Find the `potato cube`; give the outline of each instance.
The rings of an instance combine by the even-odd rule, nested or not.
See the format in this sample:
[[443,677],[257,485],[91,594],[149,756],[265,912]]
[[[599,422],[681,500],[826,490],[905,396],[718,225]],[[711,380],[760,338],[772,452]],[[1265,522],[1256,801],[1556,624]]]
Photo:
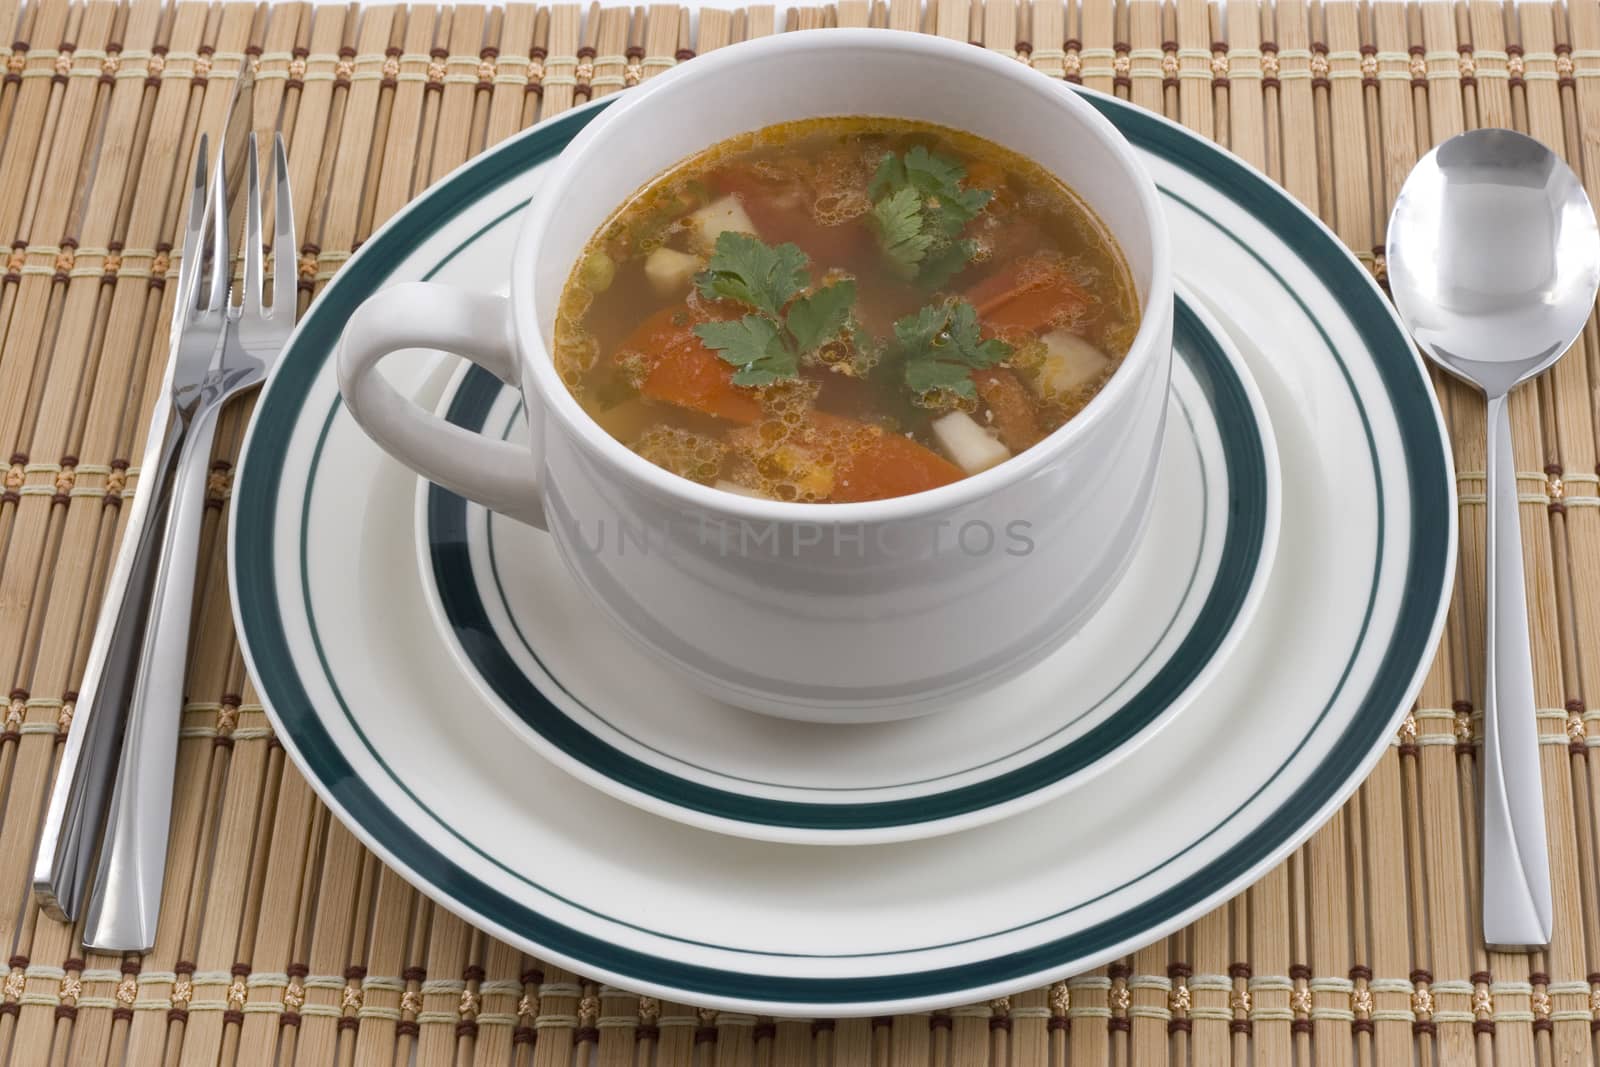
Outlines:
[[696,246],[708,252],[713,249],[721,233],[727,231],[757,235],[756,229],[738,198],[729,194],[691,213],[686,220],[693,240]]
[[1070,331],[1058,329],[1044,334],[1041,338],[1046,348],[1046,353],[1037,371],[1037,385],[1040,392],[1048,398],[1063,396],[1099,379],[1110,365],[1110,359],[1089,341]]
[[1012,456],[1008,448],[963,411],[955,411],[934,420],[931,425],[937,441],[951,460],[968,474],[975,474],[994,466]]
[[695,274],[702,269],[703,263],[699,257],[663,246],[650,253],[644,261],[643,271],[656,295],[662,297],[673,296],[687,288]]

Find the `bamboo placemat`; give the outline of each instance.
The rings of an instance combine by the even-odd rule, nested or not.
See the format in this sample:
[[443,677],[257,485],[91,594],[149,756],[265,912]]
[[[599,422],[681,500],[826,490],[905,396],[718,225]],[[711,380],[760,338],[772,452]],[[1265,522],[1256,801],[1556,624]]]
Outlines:
[[1600,512],[1596,468],[1600,336],[1592,320],[1578,351],[1512,400],[1556,909],[1556,943],[1534,955],[1485,953],[1476,934],[1476,747],[1483,612],[1483,407],[1467,390],[1439,380],[1460,474],[1462,541],[1459,594],[1422,698],[1369,782],[1308,844],[1256,886],[1188,928],[1107,969],[974,1008],[899,1018],[799,1021],[720,1014],[600,987],[490,939],[429,902],[366,852],[317,801],[274,740],[240,660],[230,621],[223,543],[231,466],[250,405],[229,410],[214,473],[159,946],[141,959],[84,953],[72,928],[41,917],[27,894],[30,855],[134,469],[164,350],[182,169],[199,131],[218,129],[239,63],[258,64],[258,117],[282,116],[302,232],[301,299],[308,300],[359,243],[412,196],[475,152],[531,123],[735,40],[793,27],[885,24],[969,40],[1168,114],[1255,163],[1319,213],[1381,278],[1383,219],[1408,167],[1431,143],[1471,126],[1512,125],[1566,151],[1596,198],[1600,180],[1600,3],[1399,2],[1206,0],[937,0],[851,0],[776,16],[771,6],[700,13],[696,35],[683,8],[338,6],[0,0],[0,66],[0,235],[11,248],[0,285],[0,444],[10,456],[0,511],[0,680],[12,687],[0,743],[0,942],[12,955],[0,988],[0,1058],[11,1064],[565,1064],[1058,1063],[1540,1064],[1593,1062],[1600,1025],[1600,757]]

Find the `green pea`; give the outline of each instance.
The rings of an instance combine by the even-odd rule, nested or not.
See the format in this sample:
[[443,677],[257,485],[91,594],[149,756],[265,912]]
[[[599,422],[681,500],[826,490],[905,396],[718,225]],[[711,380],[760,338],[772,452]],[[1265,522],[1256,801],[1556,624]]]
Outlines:
[[616,265],[612,257],[602,250],[595,250],[586,257],[581,267],[580,278],[584,287],[594,293],[602,292],[609,288],[613,282],[616,274]]

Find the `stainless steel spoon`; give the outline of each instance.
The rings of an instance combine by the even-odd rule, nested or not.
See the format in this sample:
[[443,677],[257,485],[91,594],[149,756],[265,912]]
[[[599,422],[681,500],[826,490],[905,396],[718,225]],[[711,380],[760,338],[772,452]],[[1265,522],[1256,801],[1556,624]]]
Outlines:
[[1487,586],[1483,776],[1483,935],[1490,947],[1516,950],[1550,943],[1552,911],[1516,484],[1507,393],[1554,364],[1583,329],[1600,285],[1600,245],[1594,212],[1579,180],[1565,163],[1540,142],[1509,130],[1485,129],[1454,136],[1424,157],[1407,177],[1389,222],[1387,251],[1391,292],[1419,347],[1442,367],[1483,390],[1487,403]]

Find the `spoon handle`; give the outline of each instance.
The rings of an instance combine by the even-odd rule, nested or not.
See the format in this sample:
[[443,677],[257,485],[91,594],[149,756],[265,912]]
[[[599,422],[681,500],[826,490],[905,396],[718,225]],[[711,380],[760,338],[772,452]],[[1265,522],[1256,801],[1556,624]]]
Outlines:
[[1552,902],[1544,818],[1521,539],[1518,493],[1507,395],[1501,394],[1487,400],[1487,548],[1486,673],[1483,760],[1484,823],[1483,838],[1483,934],[1490,947],[1517,951],[1551,942]]

